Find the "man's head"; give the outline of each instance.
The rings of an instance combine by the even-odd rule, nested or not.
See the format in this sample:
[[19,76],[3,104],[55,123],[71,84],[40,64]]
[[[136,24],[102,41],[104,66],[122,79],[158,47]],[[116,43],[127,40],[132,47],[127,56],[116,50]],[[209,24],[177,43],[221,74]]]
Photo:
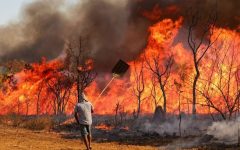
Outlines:
[[80,97],[79,102],[83,102],[88,100],[87,99],[84,93],[81,93]]

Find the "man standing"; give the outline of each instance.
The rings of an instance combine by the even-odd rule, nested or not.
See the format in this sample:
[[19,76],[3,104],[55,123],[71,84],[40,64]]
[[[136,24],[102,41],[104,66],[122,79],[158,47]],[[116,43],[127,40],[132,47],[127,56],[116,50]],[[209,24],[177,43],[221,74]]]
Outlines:
[[80,102],[77,103],[75,107],[75,113],[74,115],[77,122],[80,126],[81,134],[85,145],[87,149],[88,150],[92,149],[91,148],[91,137],[92,139],[91,131],[92,119],[93,107],[91,103],[87,100],[86,96],[82,93],[81,97]]

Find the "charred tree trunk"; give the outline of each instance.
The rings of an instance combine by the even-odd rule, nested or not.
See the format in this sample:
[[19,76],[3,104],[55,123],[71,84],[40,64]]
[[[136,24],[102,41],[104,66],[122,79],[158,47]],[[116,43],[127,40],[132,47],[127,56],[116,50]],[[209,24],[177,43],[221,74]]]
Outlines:
[[137,68],[135,62],[134,63],[134,83],[133,92],[135,95],[137,99],[138,104],[137,108],[137,112],[136,117],[137,119],[140,115],[141,111],[141,104],[142,100],[146,99],[144,97],[143,99],[143,94],[145,90],[144,72],[143,71],[143,61],[140,68],[139,67],[139,71]]
[[165,64],[163,65],[159,63],[163,60],[160,59],[160,55],[156,55],[158,56],[153,56],[152,60],[149,60],[145,55],[145,60],[148,68],[153,74],[157,80],[160,87],[161,93],[162,91],[163,101],[163,108],[165,115],[167,112],[167,106],[166,108],[167,99],[165,86],[167,85],[169,77],[170,77],[171,72],[171,68],[173,64],[173,55],[172,55],[167,58],[165,58]]
[[137,115],[137,119],[139,117],[141,110],[141,96],[139,96],[138,99],[138,104]]
[[[190,9],[188,19],[188,36],[187,38],[188,44],[192,52],[193,61],[194,65],[195,72],[193,85],[192,90],[192,100],[193,98],[192,107],[192,114],[195,119],[196,115],[196,109],[197,89],[197,83],[200,76],[199,66],[201,62],[201,61],[206,55],[206,54],[212,46],[215,41],[216,41],[218,37],[215,39],[208,38],[213,35],[213,33],[215,26],[217,17],[217,13],[215,12],[209,12],[208,16],[203,16],[200,10],[201,9]],[[200,36],[198,39],[196,36],[196,35],[198,31]]]
[[81,100],[80,97],[81,99],[81,93],[82,93],[80,89],[80,78],[78,74],[77,81],[77,92],[78,98],[78,102],[82,101]]
[[180,90],[179,93],[179,134],[181,138],[182,133],[181,132],[181,124],[182,120],[181,111],[181,103]]
[[166,105],[167,101],[166,92],[165,91],[165,87],[162,82],[161,77],[159,80],[160,87],[162,92],[163,98],[163,110],[166,114],[167,110]]
[[114,116],[115,120],[115,126],[117,126],[118,122],[118,117],[120,106],[119,101],[116,105],[115,112],[115,118]]
[[200,76],[200,73],[198,67],[197,62],[193,62],[195,63],[195,68],[196,74],[194,78],[193,87],[193,98],[192,109],[192,113],[194,116],[195,118],[196,112],[196,105],[197,93],[196,95],[197,90],[196,92],[197,87],[197,83]]
[[80,73],[78,69],[78,68],[80,64],[80,59],[81,47],[82,43],[81,42],[81,38],[79,42],[80,42],[79,45],[80,43],[79,48],[79,54],[77,58],[76,56],[77,67],[76,65],[77,75],[77,90],[78,102],[82,101],[81,100],[81,95],[82,91],[81,90],[80,77]]

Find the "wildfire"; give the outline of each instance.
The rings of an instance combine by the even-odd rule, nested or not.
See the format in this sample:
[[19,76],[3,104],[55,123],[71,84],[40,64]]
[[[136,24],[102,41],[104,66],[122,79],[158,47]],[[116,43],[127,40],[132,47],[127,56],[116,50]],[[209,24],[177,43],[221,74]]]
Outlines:
[[[178,20],[174,21],[170,19],[165,19],[156,23],[149,27],[149,32],[148,43],[144,51],[135,61],[136,67],[140,69],[141,63],[145,57],[150,60],[153,56],[159,55],[159,64],[164,64],[167,57],[172,55],[174,60],[175,66],[172,71],[166,86],[167,108],[167,112],[172,113],[176,113],[178,109],[178,102],[180,98],[182,105],[180,110],[187,113],[191,110],[192,92],[191,85],[193,81],[193,77],[194,73],[191,52],[179,35],[182,25],[183,19],[181,16]],[[221,92],[214,92],[212,91],[222,87],[218,84],[233,74],[230,73],[236,72],[236,78],[229,80],[231,84],[228,89],[224,88],[222,92],[228,91],[228,96],[236,94],[235,90],[240,82],[239,78],[240,62],[239,45],[240,47],[240,36],[237,31],[226,29],[216,28],[211,38],[216,40],[213,47],[209,52],[201,64],[201,81],[198,86],[199,93],[197,99],[198,103],[197,107],[198,113],[209,113],[209,108],[202,106],[207,103],[203,95],[212,96],[213,102],[225,109],[224,102],[222,98]],[[57,75],[57,71],[63,67],[62,60],[56,60],[48,61],[44,60],[40,63],[35,63],[31,64],[33,69],[25,69],[14,75],[17,80],[16,88],[12,89],[8,88],[0,93],[1,103],[0,113],[3,114],[10,112],[16,112],[32,114],[36,114],[38,107],[41,114],[48,113],[54,113],[52,108],[54,95],[51,95],[47,89],[47,85],[42,83],[49,77]],[[116,79],[110,86],[107,92],[98,101],[97,98],[101,90],[98,88],[98,84],[95,80],[86,90],[87,96],[94,106],[96,114],[113,114],[118,101],[126,113],[133,113],[137,108],[137,103],[136,98],[133,92],[134,80],[134,62],[127,62],[131,65],[130,70],[130,77],[125,77],[121,79]],[[145,90],[143,94],[144,99],[141,103],[141,113],[150,113],[154,111],[155,107],[154,101],[151,96],[152,80],[152,73],[145,68],[144,72]],[[74,105],[76,102],[76,85],[71,90],[68,102],[65,107],[65,111],[70,114],[73,112]],[[156,5],[151,16],[147,12],[143,13],[156,21],[161,12]],[[158,105],[163,105],[162,93],[158,85],[156,85],[157,93]],[[93,65],[93,60],[86,61],[87,68],[79,68],[79,70],[88,69],[92,69]],[[99,129],[110,130],[113,128],[102,124],[96,127]],[[108,74],[104,78],[108,80],[112,77]],[[212,84],[208,85],[208,80],[212,80]],[[208,94],[204,89],[209,88]],[[210,109],[211,113],[216,110]],[[175,9],[175,7],[171,7],[170,10]],[[221,53],[216,52],[217,48]],[[28,107],[28,112],[25,111]],[[183,75],[181,71],[185,72]],[[219,67],[217,64],[221,64]],[[224,82],[223,84],[228,84]],[[177,84],[179,85],[177,89]]]
[[112,126],[108,126],[105,124],[101,124],[94,127],[97,129],[104,130],[108,131],[113,129],[113,127]]

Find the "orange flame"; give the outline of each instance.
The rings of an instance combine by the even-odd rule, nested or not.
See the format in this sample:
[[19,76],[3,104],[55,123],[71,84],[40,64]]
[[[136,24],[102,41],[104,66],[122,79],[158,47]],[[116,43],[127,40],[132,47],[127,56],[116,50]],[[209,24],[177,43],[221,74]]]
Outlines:
[[[149,27],[149,33],[148,43],[144,51],[135,62],[137,62],[136,66],[140,67],[140,61],[144,59],[145,56],[150,59],[154,56],[160,54],[160,58],[159,63],[163,64],[166,57],[170,55],[174,55],[174,61],[178,66],[173,70],[166,88],[167,100],[167,111],[170,113],[177,113],[178,107],[179,94],[180,92],[181,105],[181,111],[188,112],[191,110],[191,90],[192,92],[191,85],[193,81],[193,77],[194,73],[191,52],[184,44],[185,39],[177,39],[182,25],[183,18],[179,18],[178,20],[174,21],[170,19],[165,19]],[[47,62],[43,60],[40,64],[36,63],[31,64],[35,71],[27,70],[23,70],[15,75],[18,81],[16,90],[8,89],[0,93],[1,115],[10,112],[19,112],[25,115],[26,107],[30,108],[28,114],[36,114],[37,106],[37,100],[39,100],[40,112],[41,114],[48,113],[53,113],[52,104],[55,97],[47,92],[46,87],[43,87],[40,95],[41,84],[45,79],[54,73],[54,71],[62,67],[62,61],[58,60],[54,60]],[[126,113],[133,113],[133,111],[137,109],[137,101],[132,91],[134,83],[134,70],[133,66],[134,62],[128,62],[130,65],[129,77],[125,76],[124,78],[115,80],[110,86],[105,94],[101,98],[97,100],[98,95],[102,91],[98,88],[98,84],[95,80],[86,90],[87,96],[95,107],[95,112],[98,114],[113,114],[115,106],[119,102],[123,106]],[[214,57],[214,49],[218,49],[223,52],[228,49],[235,50],[225,54],[229,59],[224,59],[221,66],[217,66],[222,70],[222,75],[226,77],[229,72],[229,61],[232,55],[235,58],[233,71],[237,72],[237,77],[240,78],[240,56],[239,52],[240,40],[240,36],[238,32],[233,30],[218,28],[216,28],[212,37],[210,38],[214,39],[221,33],[214,45],[214,48],[210,50],[201,65],[201,77],[208,78],[210,74],[212,65],[211,61]],[[151,71],[145,70],[144,76],[146,88],[142,96],[146,98],[142,103],[141,113],[150,113],[154,111],[155,107],[153,100],[151,97],[151,85],[152,76]],[[74,105],[76,102],[76,93],[69,96],[69,102],[66,107],[66,112],[69,114],[73,112]],[[216,105],[222,109],[225,109],[223,100],[221,102],[221,93],[213,93],[213,100]],[[213,83],[217,84],[220,80],[217,68],[213,74]],[[209,109],[198,104],[197,109],[199,113],[209,113]],[[233,79],[229,94],[230,95],[234,95],[234,91],[236,88],[236,83]],[[158,86],[157,93],[157,99],[159,99],[159,105],[163,105],[161,93]],[[206,83],[204,80],[198,83],[198,88],[200,90],[205,88]],[[198,93],[198,103],[204,104],[206,100]],[[87,69],[92,69],[93,65],[92,59],[86,62]],[[156,6],[153,10],[157,17],[161,13]],[[180,90],[176,88],[175,84],[181,84],[182,89]],[[111,80],[111,75],[106,75],[105,80]],[[110,128],[103,125],[97,127],[99,128],[108,129]],[[73,94],[75,93],[76,87],[71,88]],[[220,54],[219,59],[225,56]],[[228,43],[232,43],[230,49]],[[181,69],[184,73],[181,77]],[[213,85],[211,88],[217,90]],[[153,19],[158,18],[153,15]],[[215,112],[212,108],[210,112]]]

